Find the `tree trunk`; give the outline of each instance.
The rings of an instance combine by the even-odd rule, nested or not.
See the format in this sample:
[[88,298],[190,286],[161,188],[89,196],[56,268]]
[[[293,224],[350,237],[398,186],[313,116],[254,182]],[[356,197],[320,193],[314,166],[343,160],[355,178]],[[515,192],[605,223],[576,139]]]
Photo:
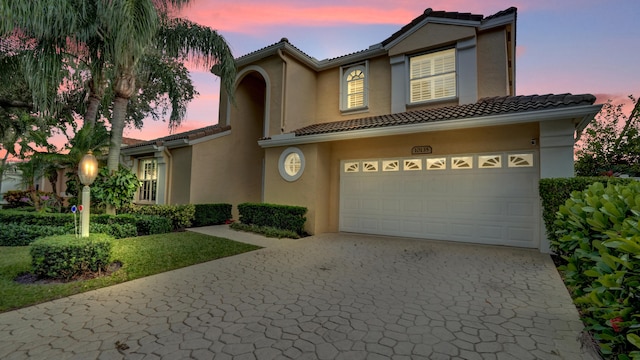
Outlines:
[[100,99],[92,95],[89,96],[87,110],[85,114],[83,127],[89,125],[94,126],[96,121],[97,116],[97,112],[100,104]]
[[[111,121],[111,129],[110,144],[107,164],[107,168],[111,174],[119,169],[120,158],[120,148],[121,148],[127,108],[128,103],[135,90],[135,78],[132,72],[126,72],[117,77],[114,88],[116,95],[113,107],[113,113]],[[107,214],[115,214],[115,208],[111,205],[107,203],[106,210]]]
[[97,118],[98,109],[102,100],[104,96],[107,84],[104,80],[104,75],[102,72],[98,81],[93,76],[89,83],[89,96],[87,109],[84,120],[85,124],[89,124],[94,126]]

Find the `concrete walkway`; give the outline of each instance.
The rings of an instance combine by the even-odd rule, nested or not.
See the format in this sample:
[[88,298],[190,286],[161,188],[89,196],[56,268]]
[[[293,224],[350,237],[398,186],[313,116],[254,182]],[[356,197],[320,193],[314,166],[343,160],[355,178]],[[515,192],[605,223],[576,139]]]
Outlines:
[[347,234],[328,234],[297,240],[277,240],[229,230],[225,225],[194,230],[265,246],[260,250],[160,274],[15,311],[0,314],[0,359],[371,359],[590,359],[591,355],[582,351],[577,339],[582,327],[576,310],[549,257],[531,250]]

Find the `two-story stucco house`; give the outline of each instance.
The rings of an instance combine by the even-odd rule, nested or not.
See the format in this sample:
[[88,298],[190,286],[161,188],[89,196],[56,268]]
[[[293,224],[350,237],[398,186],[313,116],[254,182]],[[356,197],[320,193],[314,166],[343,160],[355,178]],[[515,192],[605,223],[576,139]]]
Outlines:
[[306,230],[312,234],[337,231],[352,232],[548,249],[541,219],[537,185],[540,178],[573,176],[573,141],[600,109],[592,95],[570,95],[516,96],[516,8],[510,8],[490,16],[428,10],[395,33],[368,49],[333,59],[318,60],[300,51],[286,39],[236,59],[238,68],[233,105],[225,94],[221,95],[219,124],[123,148],[123,153],[131,158],[144,184],[138,198],[141,203],[226,203],[264,202],[308,207]]

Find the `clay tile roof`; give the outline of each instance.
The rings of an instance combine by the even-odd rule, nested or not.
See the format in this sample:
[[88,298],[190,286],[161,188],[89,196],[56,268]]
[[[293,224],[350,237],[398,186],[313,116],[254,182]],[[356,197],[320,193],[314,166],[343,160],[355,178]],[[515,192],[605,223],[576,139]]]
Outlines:
[[548,109],[555,109],[574,106],[587,105],[592,105],[596,100],[595,96],[588,94],[575,95],[567,93],[568,94],[556,94],[521,96],[510,96],[492,97],[480,99],[477,103],[414,111],[334,122],[316,124],[301,128],[294,131],[296,136],[301,136],[321,134],[403,125],[407,125],[450,120],[471,118],[514,113],[522,113],[532,111]]
[[127,148],[132,148],[145,146],[150,145],[162,146],[164,143],[172,141],[184,139],[190,141],[225,131],[230,129],[230,126],[221,126],[217,124],[215,125],[209,126],[180,133],[174,134],[159,138],[147,141],[144,141],[129,145]]

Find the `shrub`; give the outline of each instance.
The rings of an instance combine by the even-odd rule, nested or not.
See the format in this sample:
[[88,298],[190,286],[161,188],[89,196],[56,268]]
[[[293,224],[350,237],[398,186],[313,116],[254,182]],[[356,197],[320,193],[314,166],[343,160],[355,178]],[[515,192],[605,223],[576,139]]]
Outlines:
[[167,233],[171,232],[173,230],[173,226],[171,220],[167,218],[159,216],[151,215],[137,215],[136,218],[136,224],[137,230],[139,235],[147,235]]
[[306,221],[305,215],[307,211],[305,207],[255,203],[245,203],[237,205],[240,213],[240,220],[243,224],[247,224],[261,226],[265,226],[292,231],[300,235],[304,233],[304,225]]
[[628,184],[633,179],[625,178],[597,177],[575,177],[573,178],[553,178],[541,179],[539,182],[539,194],[542,201],[543,214],[542,214],[547,234],[547,238],[552,242],[556,238],[556,234],[559,229],[555,224],[556,214],[560,207],[570,196],[573,191],[582,191],[595,182],[603,182],[617,184]]
[[289,230],[285,230],[272,227],[264,226],[251,225],[240,223],[232,223],[229,227],[236,230],[250,232],[265,235],[263,236],[274,238],[284,238],[297,239],[301,236],[295,232]]
[[586,328],[592,332],[600,347],[602,354],[610,358],[626,359],[640,357],[640,339],[637,335],[640,331],[640,274],[637,270],[640,266],[640,182],[633,182],[627,185],[616,185],[610,184],[606,187],[601,183],[594,183],[582,192],[574,191],[557,213],[558,238],[552,241],[552,245],[568,263],[558,268],[563,272],[565,281],[576,303],[580,308]]
[[2,210],[0,213],[0,223],[20,223],[29,225],[50,226],[64,226],[73,224],[73,215],[69,214],[51,213],[29,212],[17,210]]
[[25,190],[9,190],[3,195],[3,199],[8,203],[2,206],[8,209],[11,208],[15,208],[24,207],[28,205],[26,202],[22,201],[25,198],[29,196],[29,192]]
[[[101,214],[101,215],[92,216],[91,221],[103,224],[111,225],[132,226],[135,230],[133,235],[128,234],[126,237],[136,236],[135,233],[139,236],[172,232],[172,223],[170,219],[155,215],[122,214],[116,215]],[[121,238],[113,234],[117,238]]]
[[73,231],[73,228],[69,226],[53,226],[31,225],[19,223],[0,223],[0,246],[27,246],[37,239],[43,237],[57,235],[67,234]]
[[232,205],[230,204],[218,203],[220,204],[195,204],[195,214],[192,226],[196,227],[214,225],[223,224],[232,217],[231,213],[232,209]]
[[110,224],[105,224],[90,222],[90,234],[98,233],[110,235],[116,239],[135,237],[139,234],[138,233],[136,226],[132,224],[120,224],[116,223]]
[[92,234],[87,238],[77,238],[72,235],[64,235],[48,237],[37,240],[31,246],[30,253],[32,257],[32,263],[34,274],[40,277],[68,280],[77,277],[106,270],[109,263],[112,240],[110,236],[102,234]]
[[179,205],[137,205],[131,204],[120,209],[120,213],[136,214],[143,215],[155,215],[167,218],[172,221],[173,230],[178,230],[190,227],[194,217],[195,211],[195,207],[193,204]]

